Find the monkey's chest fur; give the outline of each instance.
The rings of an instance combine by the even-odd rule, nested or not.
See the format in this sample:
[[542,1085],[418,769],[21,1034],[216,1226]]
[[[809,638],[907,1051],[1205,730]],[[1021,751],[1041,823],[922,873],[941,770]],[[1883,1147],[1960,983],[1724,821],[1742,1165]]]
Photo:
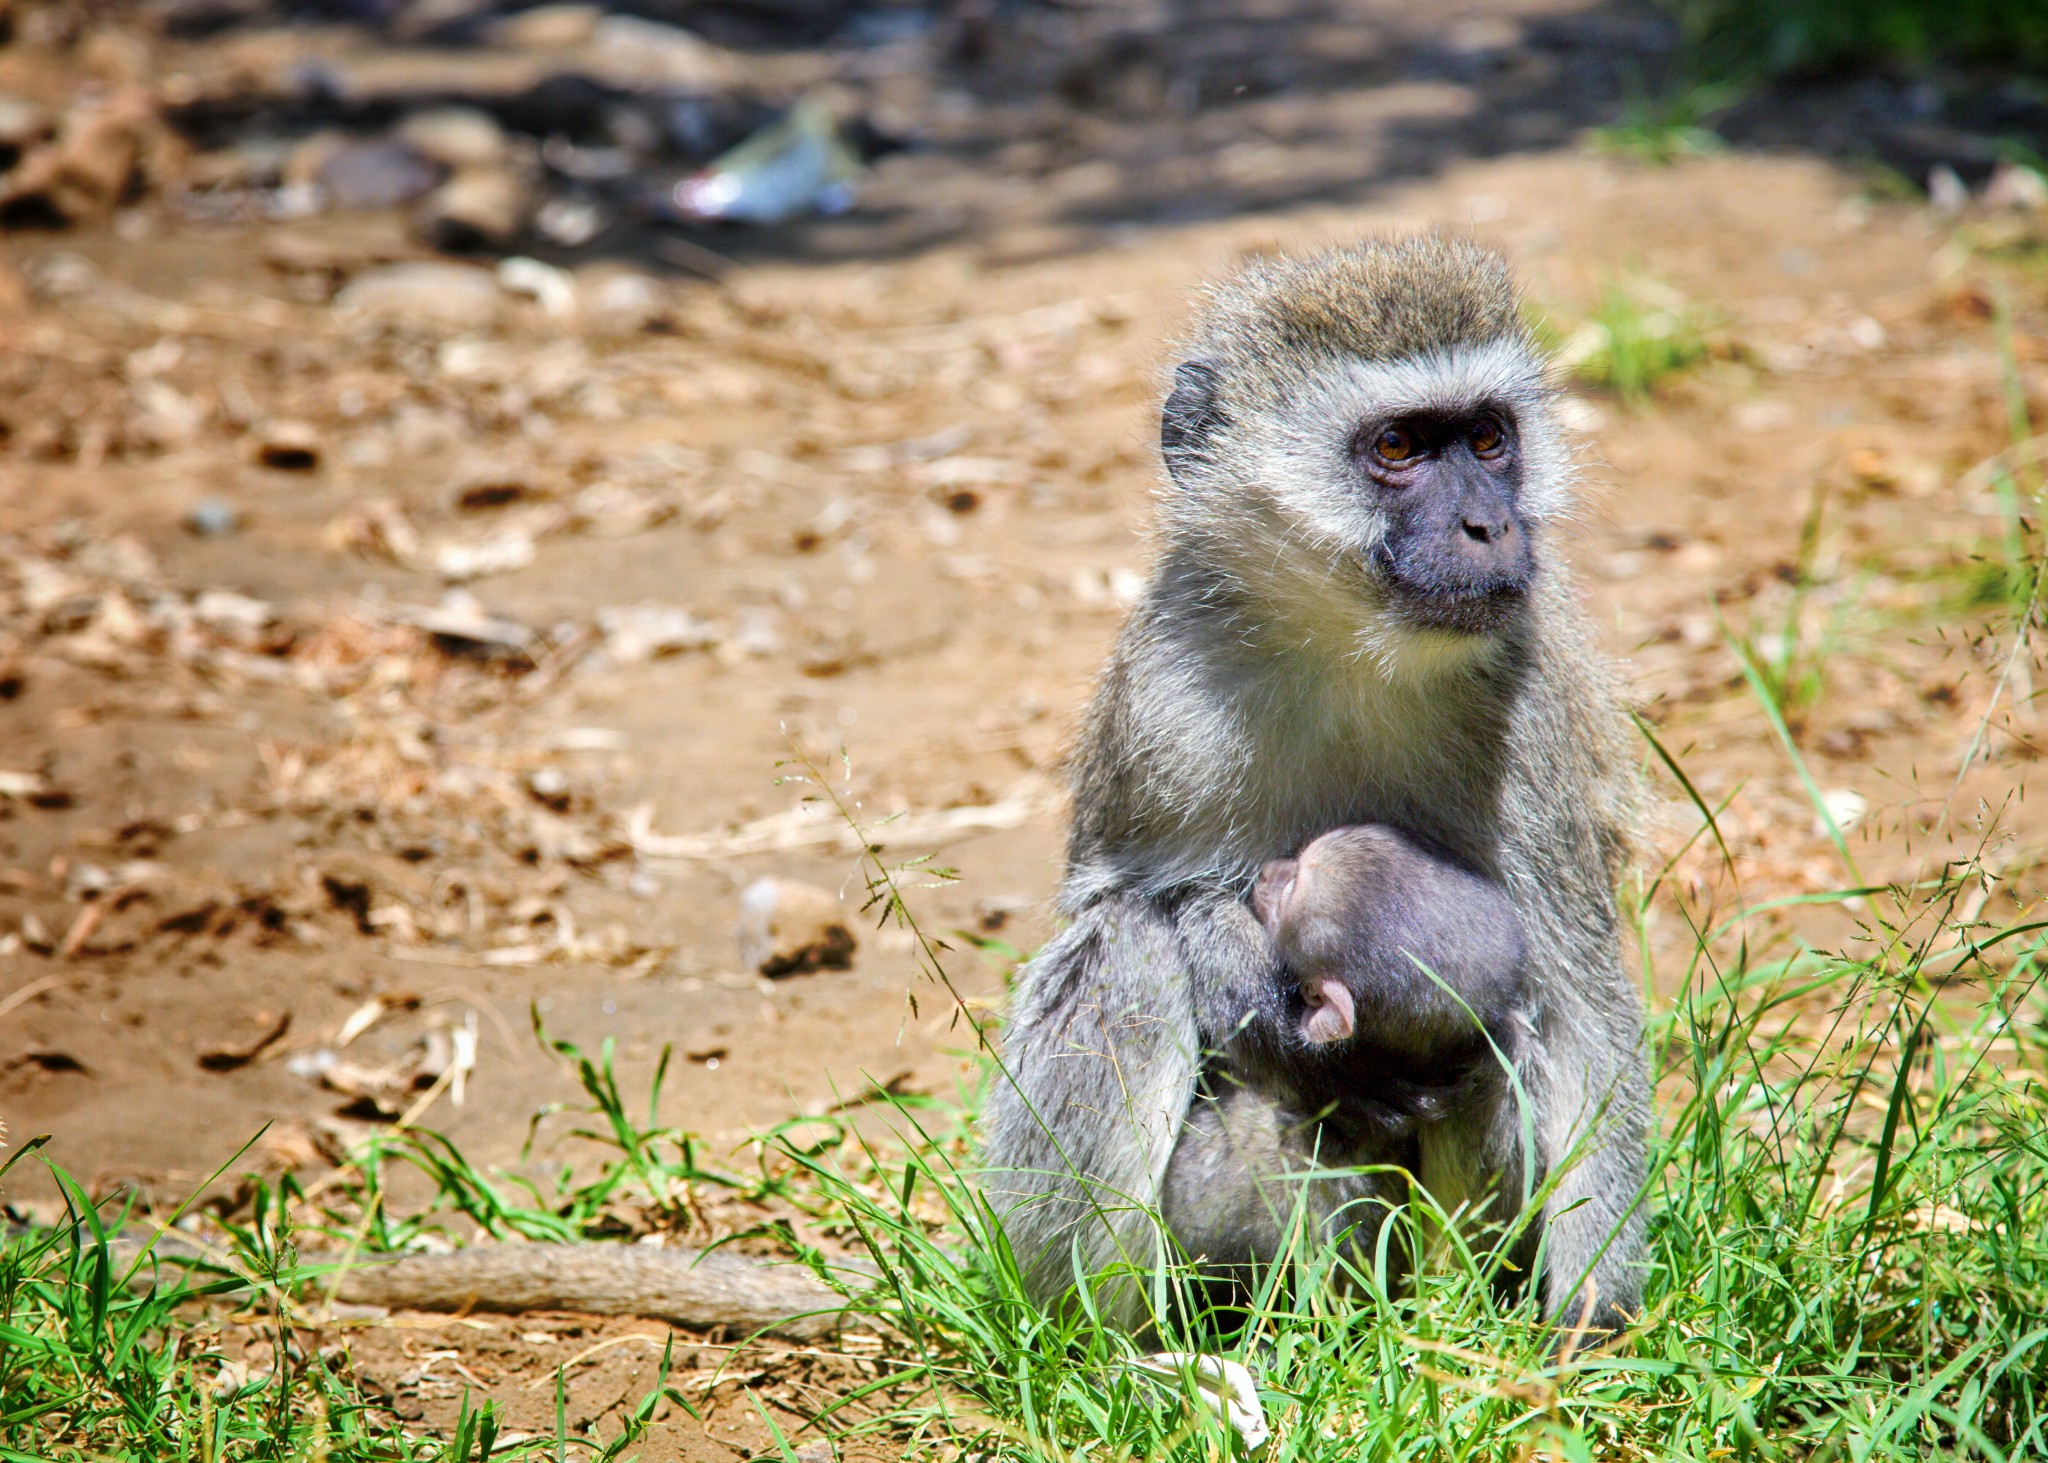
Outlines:
[[[1169,633],[1142,618],[1125,634],[1099,692],[1075,758],[1075,818],[1064,898],[1071,913],[1110,895],[1165,897],[1208,887],[1243,899],[1264,860],[1292,855],[1330,828],[1364,823],[1391,826],[1491,879],[1522,861],[1504,844],[1509,828],[1526,824],[1503,807],[1517,778],[1509,760],[1527,655],[1520,643],[1496,644],[1460,664],[1430,666],[1427,674],[1390,673],[1384,662],[1244,636],[1241,629],[1183,616]],[[1228,1059],[1207,1069],[1208,1091],[1246,1081],[1349,1152],[1380,1149],[1473,1095],[1472,1073],[1492,1058],[1476,1035],[1468,1050],[1415,1053],[1362,1037],[1319,1052],[1272,1035],[1227,1040]],[[1298,1000],[1276,966],[1270,1000]]]
[[1430,843],[1482,874],[1500,875],[1502,808],[1522,654],[1514,645],[1492,647],[1485,657],[1435,674],[1394,674],[1370,659],[1225,642],[1215,626],[1182,627],[1171,636],[1139,623],[1125,637],[1110,665],[1073,760],[1076,809],[1063,902],[1078,909],[1111,892],[1159,894],[1190,885],[1220,883],[1242,893],[1266,859],[1291,855],[1324,831],[1347,824],[1383,823]]

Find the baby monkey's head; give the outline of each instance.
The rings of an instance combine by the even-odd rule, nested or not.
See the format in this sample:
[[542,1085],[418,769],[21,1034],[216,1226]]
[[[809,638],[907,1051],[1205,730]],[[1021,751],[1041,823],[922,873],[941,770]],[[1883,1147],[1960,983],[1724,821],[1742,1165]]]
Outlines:
[[1253,889],[1253,909],[1273,939],[1304,1003],[1298,1034],[1310,1045],[1322,1046],[1362,1036],[1378,1048],[1399,1048],[1418,1058],[1476,1039],[1479,1029],[1496,1030],[1519,995],[1524,953],[1520,921],[1506,896],[1495,884],[1427,852],[1390,827],[1361,825],[1336,828],[1312,841],[1297,857],[1267,861]]

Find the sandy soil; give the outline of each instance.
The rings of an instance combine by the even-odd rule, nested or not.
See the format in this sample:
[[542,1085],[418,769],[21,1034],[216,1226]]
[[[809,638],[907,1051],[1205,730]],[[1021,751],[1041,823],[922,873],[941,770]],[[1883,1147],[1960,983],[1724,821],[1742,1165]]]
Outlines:
[[[814,757],[873,828],[890,861],[934,851],[960,880],[912,895],[926,926],[1036,944],[1059,863],[1059,751],[1145,562],[1158,374],[1194,289],[1252,254],[1432,223],[1467,228],[1511,254],[1539,304],[1570,321],[1616,276],[1660,280],[1707,314],[1717,356],[1642,409],[1581,397],[1588,503],[1567,549],[1642,709],[1723,817],[1748,901],[1850,883],[1719,628],[1778,633],[1802,572],[1801,634],[1827,644],[1823,691],[1794,725],[1818,786],[1863,800],[1850,845],[1869,882],[1925,877],[1982,836],[2016,875],[2032,858],[2037,814],[2000,803],[2033,756],[2028,659],[1952,604],[1974,556],[1997,552],[1996,500],[1976,465],[2008,441],[1991,301],[2010,282],[2020,374],[2038,416],[2048,405],[2048,295],[1965,250],[1925,208],[1867,199],[1853,176],[1801,156],[1732,155],[1659,170],[1595,156],[1564,138],[1406,180],[1389,164],[1364,202],[1246,209],[1212,220],[1053,228],[1022,164],[979,160],[965,186],[1016,198],[950,243],[749,265],[720,284],[583,265],[572,315],[485,289],[452,292],[444,321],[347,307],[346,281],[419,251],[383,216],[208,227],[139,211],[123,229],[0,239],[7,275],[33,285],[0,316],[0,966],[0,1116],[99,1192],[181,1199],[268,1124],[241,1165],[316,1177],[353,1137],[408,1110],[474,1035],[475,1067],[416,1116],[483,1162],[514,1163],[531,1114],[574,1088],[531,1038],[528,1011],[587,1050],[612,1039],[628,1093],[675,1047],[662,1115],[729,1151],[764,1126],[868,1091],[953,1092],[973,1038],[899,932],[863,925],[853,966],[769,981],[741,967],[733,939],[739,889],[771,873],[865,897],[853,851],[830,816],[805,817],[786,759]],[[600,1419],[644,1391],[661,1327],[561,1319],[403,1319],[358,1333],[357,1356],[409,1407],[444,1407],[469,1376],[536,1428],[552,1415],[552,1368],[600,1341],[617,1342],[571,1370],[577,1409]],[[1471,108],[1471,87],[1444,79],[1321,95],[1326,108]],[[795,1418],[860,1366],[815,1356],[761,1384]],[[962,951],[947,968],[971,1001],[1000,1009],[1001,963]],[[1652,927],[1652,980],[1682,980],[1683,929],[1667,910]],[[734,1405],[701,1441],[716,1457],[759,1444],[751,1409]],[[1737,898],[1698,846],[1678,866],[1692,893]],[[1694,826],[1666,778],[1657,849],[1674,853]],[[25,1211],[49,1203],[48,1183],[18,1169],[6,1198]],[[186,526],[200,504],[239,523],[219,537]],[[1988,715],[1988,764],[1956,781]],[[1851,917],[1821,911],[1806,931],[1840,939]],[[943,167],[917,157],[893,188]],[[345,1022],[378,1017],[339,1052]]]

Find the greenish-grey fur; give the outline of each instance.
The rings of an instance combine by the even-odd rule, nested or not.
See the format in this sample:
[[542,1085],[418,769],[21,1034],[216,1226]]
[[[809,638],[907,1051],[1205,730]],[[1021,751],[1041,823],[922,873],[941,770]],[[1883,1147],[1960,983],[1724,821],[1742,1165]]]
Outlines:
[[[1153,575],[1106,665],[1072,757],[1073,815],[1061,907],[1072,921],[1023,972],[984,1126],[990,1185],[1028,1286],[1052,1302],[1083,1272],[1159,1262],[1161,1200],[1186,1191],[1173,1166],[1200,1163],[1204,1238],[1228,1229],[1218,1205],[1260,1228],[1268,1176],[1246,1169],[1225,1183],[1214,1123],[1188,1123],[1203,1084],[1232,1074],[1228,1036],[1280,972],[1271,942],[1244,904],[1255,871],[1335,826],[1379,822],[1423,839],[1507,890],[1527,933],[1530,973],[1512,1082],[1497,1083],[1482,1115],[1427,1126],[1412,1147],[1322,1153],[1342,1163],[1410,1162],[1444,1208],[1505,1220],[1547,1182],[1552,1194],[1528,1242],[1547,1244],[1546,1311],[1569,1322],[1585,1278],[1608,1325],[1638,1305],[1645,1109],[1640,994],[1622,967],[1614,887],[1629,858],[1637,803],[1635,761],[1614,675],[1595,651],[1551,533],[1570,509],[1574,470],[1507,265],[1464,240],[1426,236],[1378,241],[1308,259],[1262,262],[1213,290],[1186,340],[1162,427],[1169,479],[1160,496]],[[1358,479],[1353,447],[1361,424],[1404,412],[1484,412],[1513,419],[1520,456],[1520,507],[1536,564],[1523,607],[1490,635],[1442,635],[1401,620],[1377,562],[1389,527]],[[1141,1287],[1125,1281],[1097,1297],[1108,1315],[1142,1325]],[[1376,1222],[1352,1208],[1320,1216],[1331,1233]],[[1531,1109],[1534,1167],[1526,1163],[1522,1103]]]
[[1227,402],[1270,400],[1337,359],[1392,363],[1460,347],[1508,343],[1526,348],[1531,345],[1512,272],[1500,256],[1463,238],[1431,233],[1411,238],[1372,240],[1308,258],[1279,257],[1259,261],[1207,292],[1200,318],[1183,343],[1182,357],[1215,357],[1239,369],[1225,372]]

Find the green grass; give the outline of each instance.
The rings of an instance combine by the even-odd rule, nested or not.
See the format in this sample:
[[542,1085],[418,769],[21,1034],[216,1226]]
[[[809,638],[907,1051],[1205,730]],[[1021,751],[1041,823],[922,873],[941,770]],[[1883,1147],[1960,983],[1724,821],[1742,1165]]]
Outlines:
[[[441,1136],[394,1131],[363,1148],[352,1176],[320,1192],[257,1184],[252,1210],[216,1230],[217,1262],[125,1261],[109,1237],[125,1219],[62,1179],[73,1222],[14,1235],[0,1252],[0,1458],[443,1460],[634,1457],[662,1428],[691,1427],[689,1403],[662,1378],[602,1436],[576,1436],[559,1408],[556,1435],[507,1445],[486,1398],[467,1403],[442,1434],[395,1417],[357,1381],[346,1350],[306,1344],[303,1309],[322,1294],[315,1249],[406,1250],[438,1230],[585,1240],[693,1226],[692,1214],[723,1194],[795,1215],[880,1265],[881,1280],[848,1301],[886,1346],[870,1381],[819,1410],[817,1430],[907,1457],[1212,1460],[1244,1454],[1192,1372],[1134,1367],[1150,1350],[1223,1351],[1250,1368],[1274,1435],[1268,1460],[1817,1459],[2037,1458],[2048,1451],[2048,925],[2019,913],[1997,924],[1967,913],[1981,868],[1959,864],[1923,888],[1867,889],[1849,865],[1843,891],[1798,899],[1859,909],[1860,936],[1833,952],[1768,935],[1762,909],[1715,919],[1657,872],[1632,904],[1644,920],[1685,921],[1686,968],[1664,970],[1651,1044],[1664,1094],[1647,1195],[1652,1236],[1644,1318],[1613,1350],[1556,1367],[1540,1317],[1494,1292],[1498,1242],[1442,1243],[1423,1199],[1393,1221],[1428,1258],[1411,1287],[1391,1283],[1385,1261],[1302,1245],[1232,1330],[1176,1320],[1142,1345],[1078,1312],[1048,1315],[1032,1307],[967,1171],[970,1103],[897,1101],[883,1108],[896,1138],[877,1142],[847,1120],[795,1123],[727,1156],[659,1120],[660,1070],[645,1104],[626,1100],[606,1049],[591,1057],[535,1029],[581,1096],[539,1117],[524,1178],[478,1170]],[[401,1167],[425,1176],[435,1195],[422,1208],[396,1215],[391,1181]],[[1143,1279],[1161,1301],[1189,1277],[1173,1270]],[[819,1267],[782,1225],[764,1227]],[[1719,836],[1704,805],[1697,842]]]
[[1728,150],[1726,142],[1711,128],[1712,119],[1735,103],[1739,92],[1724,84],[1684,87],[1665,95],[1636,94],[1625,105],[1618,121],[1589,130],[1586,139],[1595,152],[1656,165],[1668,165],[1686,160],[1717,155]]
[[[232,1228],[232,1248],[220,1267],[160,1264],[149,1256],[127,1257],[111,1240],[122,1214],[101,1212],[63,1171],[55,1169],[72,1221],[60,1228],[16,1234],[0,1250],[0,1459],[248,1460],[294,1458],[388,1460],[392,1463],[479,1463],[496,1456],[497,1427],[487,1406],[464,1407],[447,1437],[417,1437],[366,1398],[342,1355],[306,1351],[292,1331],[287,1291],[298,1279],[288,1228],[274,1193],[263,1196],[250,1223]],[[230,1343],[218,1318],[229,1295],[238,1297],[257,1319]]]
[[2048,10],[2031,0],[1671,0],[1695,66],[1707,74],[1742,80],[1941,62],[1988,65],[2037,76],[2048,69]]
[[1707,314],[1669,286],[1640,275],[1610,275],[1601,281],[1595,306],[1581,318],[1562,310],[1555,321],[1537,318],[1532,325],[1561,368],[1584,387],[1612,394],[1631,406],[1644,404],[1671,379],[1707,360],[1710,353]]

